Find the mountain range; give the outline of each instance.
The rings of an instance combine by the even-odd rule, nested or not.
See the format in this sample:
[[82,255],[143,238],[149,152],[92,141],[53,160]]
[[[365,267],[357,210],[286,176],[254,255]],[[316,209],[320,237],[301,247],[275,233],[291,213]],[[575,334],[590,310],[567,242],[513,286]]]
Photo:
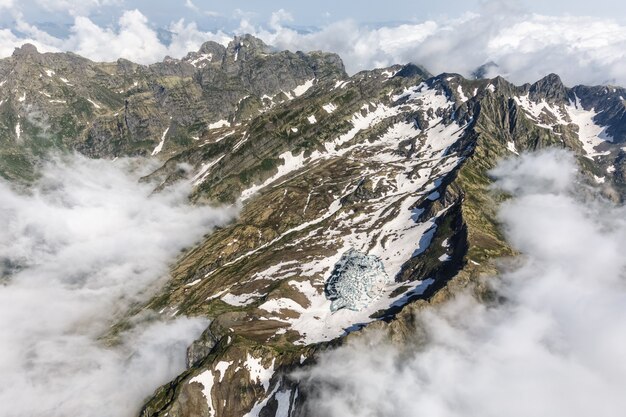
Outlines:
[[484,279],[498,273],[498,260],[517,254],[507,242],[496,214],[499,204],[511,196],[493,190],[490,170],[503,158],[546,148],[563,148],[575,153],[585,179],[607,198],[622,203],[626,196],[626,89],[615,86],[565,86],[554,73],[534,83],[515,86],[501,77],[468,79],[453,73],[434,75],[416,64],[399,65],[348,75],[339,56],[330,53],[277,51],[250,35],[235,37],[227,47],[210,41],[181,59],[168,58],[147,67],[122,59],[112,63],[96,63],[71,53],[40,53],[31,45],[25,45],[0,62],[0,175],[10,182],[27,186],[37,177],[37,165],[52,152],[77,152],[92,158],[149,157],[159,161],[159,167],[142,179],[156,183],[155,193],[179,181],[192,182],[192,203],[240,206],[239,217],[184,252],[173,264],[168,282],[145,304],[132,306],[104,338],[115,344],[116,334],[132,325],[132,318],[148,308],[164,318],[186,315],[208,318],[211,324],[188,349],[186,370],[147,399],[140,416],[238,416],[307,416],[316,414],[306,406],[310,388],[293,377],[294,370],[314,364],[319,353],[373,331],[383,331],[392,343],[401,344],[413,336],[416,313],[470,288],[480,300],[489,301],[494,296]]

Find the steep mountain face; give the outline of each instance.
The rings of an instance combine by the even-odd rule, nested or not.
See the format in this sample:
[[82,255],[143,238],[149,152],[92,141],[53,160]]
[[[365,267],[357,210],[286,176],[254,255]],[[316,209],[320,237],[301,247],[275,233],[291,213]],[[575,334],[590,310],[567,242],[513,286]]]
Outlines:
[[[208,137],[200,150],[191,149],[167,161],[157,174],[172,182],[184,174],[175,168],[185,161],[195,161],[196,200],[233,201],[239,196],[245,202],[238,222],[214,234],[181,259],[166,290],[148,305],[163,314],[204,315],[213,320],[204,340],[190,350],[194,365],[176,381],[160,390],[142,415],[233,415],[316,415],[305,407],[307,388],[291,377],[291,370],[315,361],[315,353],[364,328],[386,328],[397,341],[412,332],[414,311],[472,284],[482,291],[480,277],[496,274],[494,259],[513,254],[500,232],[495,216],[499,196],[490,191],[488,172],[501,157],[551,146],[571,149],[577,153],[591,181],[606,184],[608,194],[618,198],[623,157],[620,112],[612,107],[624,90],[576,87],[568,90],[554,74],[532,85],[514,86],[502,79],[470,81],[452,73],[434,76],[397,67],[358,74],[348,80],[316,85],[304,96],[263,115],[238,129],[225,128]],[[334,310],[326,285],[339,260],[350,250],[379,257],[390,280],[371,302],[363,308]],[[376,271],[373,266],[361,275],[369,276]]]
[[249,36],[237,37],[226,47],[213,42],[206,42],[197,53],[191,53],[181,60],[167,58],[161,63],[144,67],[122,59],[114,63],[95,63],[73,54],[41,54],[30,44],[16,50],[12,57],[0,61],[0,136],[2,140],[0,159],[0,175],[9,179],[28,178],[32,173],[33,156],[42,155],[50,149],[73,149],[93,157],[169,154],[189,146],[212,129],[238,124],[265,111],[278,103],[292,99],[302,94],[315,83],[345,76],[342,62],[336,55],[321,53],[308,54],[273,51],[259,40]]
[[431,75],[414,64],[362,72],[348,78],[337,55],[276,52],[250,36],[235,39],[227,48],[210,42],[187,57],[144,67],[125,61],[99,65],[70,54],[39,54],[28,46],[0,64],[0,112],[1,173],[17,180],[34,157],[52,148],[75,149],[91,156],[152,155],[163,163],[150,177],[165,187],[181,179],[194,182],[193,201],[242,205],[238,220],[210,235],[175,262],[168,285],[144,306],[166,317],[183,315],[210,317],[211,325],[188,350],[188,369],[175,380],[157,390],[142,410],[142,416],[315,416],[306,406],[308,387],[293,377],[292,370],[314,363],[317,352],[374,329],[383,329],[396,344],[414,332],[416,311],[446,299],[461,288],[472,286],[480,298],[490,296],[481,279],[497,273],[495,259],[515,254],[504,239],[495,216],[498,203],[508,197],[491,191],[488,172],[500,158],[547,147],[567,148],[576,153],[588,180],[601,186],[608,197],[623,201],[626,191],[626,135],[624,89],[615,87],[565,87],[555,74],[530,85],[515,86],[500,78],[470,81],[456,74]]

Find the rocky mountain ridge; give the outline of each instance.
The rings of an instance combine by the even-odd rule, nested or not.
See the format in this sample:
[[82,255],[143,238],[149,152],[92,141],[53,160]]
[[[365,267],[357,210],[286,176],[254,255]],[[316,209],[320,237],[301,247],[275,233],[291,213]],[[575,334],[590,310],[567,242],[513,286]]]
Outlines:
[[[262,116],[242,132],[224,129],[197,154],[200,175],[194,198],[229,201],[241,195],[245,203],[238,223],[213,235],[200,246],[189,252],[174,269],[175,280],[149,307],[212,317],[209,331],[216,344],[206,358],[171,385],[163,388],[144,410],[144,415],[316,415],[306,407],[307,390],[315,389],[290,377],[292,370],[315,361],[315,352],[372,328],[384,328],[393,340],[410,337],[416,311],[471,284],[482,297],[489,297],[481,278],[496,274],[496,259],[513,254],[501,233],[495,214],[500,197],[490,192],[488,171],[501,157],[552,146],[569,148],[578,154],[591,182],[603,183],[609,190],[624,189],[615,173],[623,171],[619,108],[612,107],[623,90],[600,87],[566,89],[555,75],[534,84],[516,87],[502,79],[470,81],[452,73],[433,77],[407,69],[408,77],[399,76],[402,67],[361,73],[331,86],[318,85],[297,101]],[[323,288],[340,257],[351,248],[380,258],[393,282],[385,288],[382,295],[361,311],[332,311]],[[175,157],[159,173],[172,182],[181,174],[173,168],[183,160]],[[212,144],[233,136],[230,154],[211,153]],[[611,137],[597,119],[602,113],[616,133]],[[623,193],[606,192],[616,198],[623,198]],[[598,103],[606,107],[597,112]]]
[[251,36],[236,37],[227,48],[214,42],[206,42],[197,53],[191,53],[181,60],[166,58],[163,62],[145,66],[121,59],[114,63],[96,63],[71,53],[38,53],[35,47],[27,44],[15,50],[13,56],[0,61],[0,134],[3,139],[0,161],[0,176],[13,179],[30,175],[35,157],[52,149],[72,149],[93,157],[144,156],[184,149],[212,129],[241,123],[281,102],[297,97],[311,87],[313,81],[345,77],[342,61],[334,54],[277,52]]
[[[502,78],[469,80],[455,73],[433,76],[416,65],[395,66],[347,76],[336,54],[276,52],[250,36],[235,39],[228,47],[208,42],[198,52],[147,67],[124,61],[99,65],[70,54],[39,54],[28,45],[0,64],[0,167],[4,176],[17,181],[37,157],[52,149],[74,149],[94,157],[152,155],[163,165],[145,179],[165,187],[181,179],[195,184],[191,198],[197,203],[242,203],[240,217],[182,255],[173,267],[170,281],[157,296],[128,315],[149,308],[165,318],[184,314],[211,318],[211,326],[188,350],[188,370],[156,392],[143,408],[142,416],[315,416],[307,406],[307,392],[316,389],[292,377],[292,370],[314,363],[317,352],[374,329],[383,330],[394,344],[412,336],[418,311],[453,295],[461,288],[473,287],[478,297],[490,299],[483,280],[497,273],[497,258],[515,255],[503,237],[496,215],[497,204],[508,197],[491,191],[489,172],[500,158],[549,147],[566,148],[577,154],[583,173],[610,198],[623,201],[626,188],[624,88],[608,86],[567,88],[554,73],[535,83],[516,87]],[[325,286],[343,255],[353,251],[378,259],[389,280],[356,308],[333,311]]]

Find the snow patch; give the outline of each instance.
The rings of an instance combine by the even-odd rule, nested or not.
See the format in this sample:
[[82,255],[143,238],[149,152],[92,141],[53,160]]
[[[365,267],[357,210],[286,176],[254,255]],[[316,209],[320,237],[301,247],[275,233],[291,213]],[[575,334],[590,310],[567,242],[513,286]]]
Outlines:
[[254,405],[254,407],[246,414],[242,417],[259,417],[261,411],[266,405],[276,392],[278,389],[278,383],[273,390],[273,391],[262,400]]
[[315,78],[306,81],[292,90],[294,96],[297,97],[301,96],[305,93],[313,86]]
[[526,115],[532,119],[537,126],[552,130],[552,126],[542,122],[542,118],[553,119],[555,120],[556,124],[565,125],[569,124],[567,117],[567,110],[549,103],[544,99],[538,102],[531,101],[528,93],[527,95],[514,97],[515,102],[525,111]]
[[276,393],[274,397],[277,403],[277,408],[275,413],[275,417],[289,417],[290,401],[291,395],[291,391],[285,391],[280,391]]
[[269,388],[270,380],[274,373],[274,365],[275,359],[273,359],[269,367],[267,368],[264,367],[261,362],[261,358],[255,358],[248,353],[244,366],[249,372],[251,381],[256,381],[261,384],[264,388],[265,392],[267,392]]
[[18,141],[20,140],[22,131],[21,129],[21,125],[18,119],[17,125],[16,123],[15,130],[16,136]]
[[447,254],[443,254],[437,259],[442,262],[446,262],[450,260],[451,260],[451,256]]
[[209,124],[208,127],[209,130],[216,129],[224,127],[230,127],[231,125],[227,120],[223,119],[216,122]]
[[247,140],[247,136],[244,134],[241,140],[234,145],[231,152],[234,152],[238,150]]
[[574,124],[578,125],[579,129],[578,133],[578,137],[586,153],[588,158],[592,159],[597,156],[605,154],[597,152],[595,148],[606,141],[613,142],[613,138],[606,133],[607,127],[599,126],[594,121],[594,117],[598,114],[594,109],[588,110],[584,110],[578,97],[575,97],[575,101],[570,103],[566,108],[569,116]]
[[170,127],[168,126],[165,130],[162,135],[161,140],[157,146],[154,149],[151,154],[153,156],[154,156],[161,152],[164,145],[165,139]]
[[94,101],[88,98],[87,97],[87,101],[93,105],[96,109],[101,109],[101,106]]
[[381,75],[386,77],[387,78],[391,78],[398,72],[396,71],[385,70],[381,72]]
[[206,370],[200,374],[195,377],[191,379],[189,383],[193,383],[196,382],[202,384],[203,387],[202,392],[206,399],[209,411],[209,416],[214,417],[216,412],[216,411],[212,403],[212,399],[211,394],[214,383],[214,378],[213,374],[211,370]]
[[337,108],[333,103],[329,103],[327,104],[322,106],[325,111],[329,114],[330,114],[336,110]]
[[217,138],[212,141],[208,141],[204,144],[201,146],[203,146],[210,143],[217,143],[230,136],[234,134],[235,132],[236,131],[231,131]]
[[226,155],[223,155],[208,163],[203,163],[201,168],[196,175],[192,178],[192,182],[194,186],[196,186],[202,183],[210,173],[210,169],[218,163]]
[[207,64],[208,63],[212,61],[212,54],[208,53],[210,54],[202,54],[195,59],[194,59],[188,62],[193,66],[197,68],[204,68]]
[[279,313],[283,310],[303,311],[303,307],[295,301],[291,299],[287,298],[282,298],[278,299],[272,299],[267,301],[259,306],[258,308],[266,311],[275,313]]
[[464,93],[461,85],[458,85],[457,88],[457,92],[461,101],[464,102],[468,101],[468,98]]
[[201,282],[202,279],[197,279],[185,285],[185,287],[190,287],[194,286],[200,282]]
[[221,361],[214,367],[216,371],[220,372],[220,376],[219,380],[220,384],[222,382],[226,372],[228,369],[233,363],[232,361],[228,362],[229,361]]
[[219,297],[222,301],[233,306],[245,306],[255,302],[262,294],[255,293],[235,295],[236,294],[227,293]]

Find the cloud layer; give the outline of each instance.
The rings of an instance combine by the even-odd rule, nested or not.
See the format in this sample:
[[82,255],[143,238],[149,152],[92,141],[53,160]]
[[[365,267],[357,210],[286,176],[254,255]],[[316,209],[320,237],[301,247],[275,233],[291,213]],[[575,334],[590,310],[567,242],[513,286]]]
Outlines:
[[112,162],[75,156],[56,160],[45,165],[40,179],[32,189],[18,191],[0,181],[0,344],[0,416],[22,417],[43,416],[134,416],[147,395],[184,369],[185,349],[207,326],[203,320],[183,318],[162,320],[146,312],[137,320],[134,329],[123,334],[119,345],[109,348],[99,338],[131,307],[146,300],[157,291],[168,273],[168,266],[184,247],[193,243],[212,228],[232,218],[233,210],[188,206],[189,185],[182,184],[159,194],[151,195],[153,186],[136,181],[150,167],[129,159]]
[[494,172],[499,188],[515,194],[499,213],[511,243],[525,255],[521,265],[502,275],[497,290],[506,301],[494,306],[486,306],[465,294],[433,311],[426,311],[419,316],[420,341],[402,350],[390,346],[376,337],[328,353],[304,378],[323,387],[312,403],[320,416],[373,416],[426,415],[436,417],[471,416],[620,416],[626,406],[623,388],[626,384],[626,264],[623,252],[626,242],[626,211],[583,193],[577,181],[574,159],[570,154],[553,151],[538,155],[528,155],[502,163]]
[[468,76],[479,66],[492,61],[499,66],[492,68],[488,76],[502,75],[516,83],[533,82],[552,72],[559,73],[568,84],[584,83],[588,84],[615,83],[626,85],[626,70],[621,63],[624,57],[626,44],[626,27],[610,20],[587,17],[554,17],[523,13],[516,9],[493,5],[482,10],[481,14],[466,14],[454,20],[442,21],[426,21],[421,23],[371,29],[360,26],[351,21],[334,23],[317,32],[303,34],[276,24],[271,31],[247,29],[279,48],[311,50],[320,49],[339,53],[344,59],[349,72],[401,63],[412,62],[423,65],[433,73],[456,72]]
[[574,16],[546,16],[528,13],[505,2],[487,2],[478,13],[466,13],[455,19],[445,19],[371,28],[349,20],[331,23],[312,32],[302,33],[286,25],[296,23],[288,11],[280,10],[273,14],[266,25],[254,25],[243,13],[238,28],[228,35],[221,31],[201,31],[195,22],[174,19],[166,29],[173,34],[171,43],[166,44],[161,41],[156,30],[139,10],[126,10],[114,27],[100,27],[87,17],[76,12],[69,36],[65,39],[55,38],[25,21],[17,12],[15,28],[0,30],[0,56],[10,56],[14,47],[29,41],[44,51],[72,51],[95,60],[113,61],[120,57],[146,64],[160,61],[167,55],[180,58],[209,39],[226,44],[232,34],[252,33],[278,48],[303,51],[320,50],[340,53],[350,73],[400,63],[414,62],[423,65],[433,73],[456,72],[469,76],[477,67],[491,61],[498,64],[488,75],[502,75],[517,83],[532,82],[551,72],[559,73],[568,84],[598,84],[609,83],[626,85],[626,69],[622,64],[626,52],[626,26],[610,19]]
[[32,43],[42,52],[52,52],[71,51],[96,61],[115,61],[119,58],[124,58],[143,64],[148,64],[162,61],[166,55],[181,58],[189,52],[198,50],[202,43],[211,40],[225,44],[232,38],[220,31],[212,32],[202,32],[194,22],[186,22],[182,19],[172,22],[166,29],[172,33],[171,41],[166,44],[161,41],[156,30],[150,24],[146,16],[137,10],[129,10],[122,14],[115,27],[100,27],[86,16],[76,15],[67,38],[57,38],[41,30],[36,26],[25,21],[21,15],[17,13],[15,29],[0,29],[0,57],[10,56],[15,48],[25,43]]

